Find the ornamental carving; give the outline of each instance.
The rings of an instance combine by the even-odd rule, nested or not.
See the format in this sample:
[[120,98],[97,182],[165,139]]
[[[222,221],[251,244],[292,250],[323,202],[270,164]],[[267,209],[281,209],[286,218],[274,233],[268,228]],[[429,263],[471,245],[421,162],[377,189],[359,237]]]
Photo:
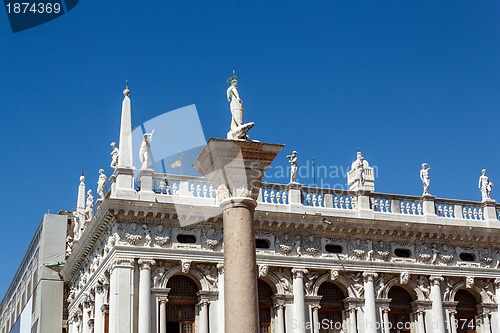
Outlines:
[[309,235],[306,239],[304,243],[304,250],[306,254],[312,256],[316,256],[321,254],[321,244],[320,239],[315,238],[313,235]]
[[160,288],[161,286],[161,282],[165,274],[171,269],[172,265],[164,263],[159,263],[157,268],[153,271],[152,275],[153,285],[154,288]]
[[363,274],[362,272],[359,272],[355,273],[349,273],[345,276],[351,281],[351,285],[348,287],[352,289],[354,295],[355,295],[359,297],[363,297],[364,289],[363,278]]
[[318,279],[319,275],[318,273],[314,272],[309,272],[305,274],[304,285],[304,289],[306,293],[306,295],[311,295],[313,294],[314,284],[317,279]]
[[205,243],[210,250],[215,250],[221,243],[223,237],[222,236],[222,232],[218,232],[213,228],[209,228],[204,234],[205,239]]
[[425,276],[421,275],[418,279],[417,281],[417,285],[424,295],[425,298],[428,299],[430,294],[430,286],[428,280]]
[[290,269],[284,268],[280,268],[275,271],[275,274],[278,278],[285,292],[285,293],[290,294],[293,292],[291,272]]
[[184,274],[188,274],[190,270],[192,261],[190,260],[182,260],[181,263],[181,272]]
[[266,277],[268,273],[269,269],[269,266],[267,265],[259,265],[258,268],[259,278],[264,277]]
[[286,233],[282,236],[276,238],[276,247],[278,248],[279,252],[285,255],[287,255],[292,252],[293,248],[294,250],[295,242],[289,238],[291,237]]
[[209,290],[213,291],[217,291],[218,287],[218,277],[217,270],[216,266],[209,264],[198,264],[197,266],[199,270],[202,274],[207,282],[208,286],[209,286]]

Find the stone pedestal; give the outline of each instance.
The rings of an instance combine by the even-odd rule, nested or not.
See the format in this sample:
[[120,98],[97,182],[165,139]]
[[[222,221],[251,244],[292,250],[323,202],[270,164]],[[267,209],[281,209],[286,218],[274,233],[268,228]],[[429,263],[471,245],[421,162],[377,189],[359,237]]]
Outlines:
[[436,215],[435,208],[435,201],[434,203],[435,197],[431,195],[424,195],[422,198],[422,209],[423,215],[428,216],[434,216]]
[[488,226],[489,226],[491,222],[494,225],[499,222],[497,215],[496,208],[496,201],[491,199],[483,202],[484,218]]
[[254,218],[254,213],[264,171],[268,168],[284,145],[247,141],[238,141],[218,139],[210,139],[192,166],[209,180],[216,190],[217,200],[223,211],[224,247],[224,304],[225,332],[238,332],[255,333],[259,332],[258,313],[256,261]]
[[156,200],[156,196],[153,189],[153,179],[154,171],[155,170],[147,168],[149,169],[141,169],[139,172],[139,181],[140,187],[139,196],[139,200],[144,201],[148,201],[155,202]]

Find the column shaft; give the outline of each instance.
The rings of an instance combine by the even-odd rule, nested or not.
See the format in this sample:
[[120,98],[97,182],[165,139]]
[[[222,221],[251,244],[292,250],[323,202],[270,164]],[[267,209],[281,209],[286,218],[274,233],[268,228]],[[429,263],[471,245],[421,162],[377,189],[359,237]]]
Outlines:
[[159,333],[167,333],[166,328],[166,321],[167,317],[166,308],[166,300],[160,300],[160,307],[159,314],[160,318],[159,323]]
[[138,333],[151,333],[151,266],[155,262],[151,260],[144,260],[140,259],[139,262],[140,269],[139,284],[139,302]]
[[425,327],[424,316],[424,312],[422,311],[418,311],[417,314],[417,322],[418,328],[417,333],[425,333]]
[[134,261],[130,259],[117,259],[114,265],[111,269],[109,302],[109,333],[128,332],[132,332],[132,320],[131,316],[133,305],[132,300],[134,295],[133,288],[133,269]]
[[[256,260],[255,241],[254,218],[254,209],[256,204],[255,200],[247,198],[241,199],[241,203],[229,203],[223,207],[224,249],[224,299],[225,329],[226,333],[239,332],[255,333],[259,332],[257,289]],[[232,198],[236,200],[241,198]]]
[[319,333],[319,330],[320,326],[318,313],[319,307],[317,306],[315,306],[312,308],[313,312],[313,333]]
[[303,279],[303,275],[307,273],[307,270],[303,269],[296,269],[292,269],[293,277],[293,309],[294,317],[292,321],[292,327],[294,327],[293,333],[306,333],[305,312],[305,300]]
[[377,333],[376,310],[375,295],[374,284],[374,280],[378,275],[375,273],[366,272],[363,274],[364,280],[364,285],[365,307],[365,333]]
[[101,308],[104,303],[103,295],[103,291],[101,290],[96,290],[95,296],[94,313],[94,332],[92,333],[104,333],[104,317]]
[[83,312],[82,327],[82,333],[90,333],[89,319],[90,319],[89,313],[90,309],[84,306]]
[[388,309],[384,309],[383,312],[383,327],[384,333],[388,333],[390,332],[389,328],[390,328],[389,322],[389,318],[388,314],[389,310]]
[[431,287],[430,298],[432,302],[432,312],[433,316],[432,321],[432,325],[435,333],[445,333],[445,328],[444,321],[442,300],[440,283],[444,279],[439,276],[431,276],[430,280],[431,282]]
[[203,300],[200,304],[200,319],[199,324],[200,322],[200,328],[199,333],[208,333],[209,331],[209,321],[208,304],[209,304],[208,300]]
[[279,305],[276,307],[277,315],[277,329],[278,333],[285,333],[284,313],[283,305]]
[[355,333],[357,332],[356,317],[356,308],[353,307],[349,309],[349,333]]
[[491,333],[491,327],[490,323],[489,314],[490,313],[486,312],[483,315],[483,332],[486,333]]

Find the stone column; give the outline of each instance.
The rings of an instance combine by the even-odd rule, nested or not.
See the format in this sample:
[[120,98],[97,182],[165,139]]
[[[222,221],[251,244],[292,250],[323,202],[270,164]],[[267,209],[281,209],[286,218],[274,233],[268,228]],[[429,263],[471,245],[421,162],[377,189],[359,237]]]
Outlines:
[[209,333],[209,307],[210,301],[204,298],[200,300],[199,305],[199,310],[200,308],[199,315],[199,333]]
[[420,310],[420,309],[416,311],[417,317],[417,329],[418,327],[417,333],[425,333],[425,323],[424,314],[425,310]]
[[377,333],[376,311],[375,294],[374,285],[374,281],[378,276],[378,274],[373,272],[363,272],[364,284],[365,309],[365,333]]
[[104,304],[104,296],[103,285],[99,283],[96,287],[95,293],[94,314],[94,332],[92,333],[104,333],[104,318],[103,314],[102,309],[101,309]]
[[356,307],[352,306],[348,308],[349,316],[348,320],[349,324],[349,332],[357,333],[356,316]]
[[127,258],[116,258],[111,268],[109,304],[109,333],[128,332],[132,332],[132,320],[131,315],[133,306],[133,302],[132,302],[134,294],[133,282],[134,260]]
[[490,309],[486,308],[483,307],[482,312],[482,320],[483,332],[486,333],[491,333],[490,314]]
[[211,138],[192,166],[208,179],[216,190],[217,201],[222,209],[223,213],[224,247],[224,311],[225,329],[226,333],[235,332],[255,333],[259,332],[257,289],[256,254],[255,244],[254,213],[264,171],[268,168],[283,146],[259,142],[217,139]]
[[279,304],[275,306],[276,315],[277,319],[276,328],[277,326],[277,333],[285,333],[284,311],[284,306],[283,304]]
[[218,323],[217,325],[220,330],[221,333],[225,332],[224,331],[224,296],[225,294],[224,289],[225,291],[224,284],[224,265],[223,263],[219,263],[217,264],[218,276],[218,293],[219,291],[217,303],[218,312]]
[[312,308],[312,315],[313,333],[319,333],[320,325],[321,324],[319,321],[319,316],[318,312],[321,307],[317,304],[315,304],[311,306]]
[[495,291],[495,296],[497,307],[496,319],[493,323],[494,326],[493,331],[498,332],[500,332],[500,278],[496,278],[494,281]]
[[303,281],[304,275],[309,272],[305,269],[297,268],[293,268],[291,272],[292,272],[293,276],[293,312],[294,316],[293,321],[294,333],[306,333],[305,326],[306,328],[305,317],[305,301],[304,286]]
[[155,260],[141,259],[138,261],[140,273],[139,280],[139,294],[138,331],[140,333],[151,333],[151,266],[155,264]]
[[389,333],[390,331],[389,314],[390,308],[386,306],[382,308],[383,318],[383,327],[382,325],[383,331],[385,333]]
[[166,311],[168,299],[166,298],[160,298],[159,301],[159,317],[160,315],[159,322],[159,333],[167,333],[167,329],[166,324],[167,326],[167,309]]
[[431,276],[429,280],[431,285],[430,297],[429,297],[432,302],[432,321],[434,329],[434,333],[445,333],[445,328],[444,321],[442,300],[441,289],[441,282],[444,280],[442,276]]
[[84,303],[83,311],[82,326],[82,333],[89,333],[91,332],[89,324],[91,309],[91,303],[87,301],[85,302]]

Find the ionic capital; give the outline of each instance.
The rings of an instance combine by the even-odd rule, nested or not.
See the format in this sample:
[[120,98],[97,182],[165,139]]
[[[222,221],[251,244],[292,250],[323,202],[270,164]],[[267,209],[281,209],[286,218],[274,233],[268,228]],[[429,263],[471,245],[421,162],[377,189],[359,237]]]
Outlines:
[[362,275],[365,283],[370,282],[372,282],[373,284],[374,280],[378,277],[378,274],[374,272],[363,272],[363,274]]
[[304,268],[293,268],[291,271],[292,274],[294,279],[298,278],[303,279],[304,275],[308,273],[308,270]]
[[441,276],[435,275],[431,275],[429,279],[431,285],[436,286],[440,286],[442,281],[444,281],[444,278]]
[[155,265],[156,264],[155,260],[149,259],[139,259],[138,263],[139,265],[139,269],[142,270],[144,269],[151,270],[151,266]]

